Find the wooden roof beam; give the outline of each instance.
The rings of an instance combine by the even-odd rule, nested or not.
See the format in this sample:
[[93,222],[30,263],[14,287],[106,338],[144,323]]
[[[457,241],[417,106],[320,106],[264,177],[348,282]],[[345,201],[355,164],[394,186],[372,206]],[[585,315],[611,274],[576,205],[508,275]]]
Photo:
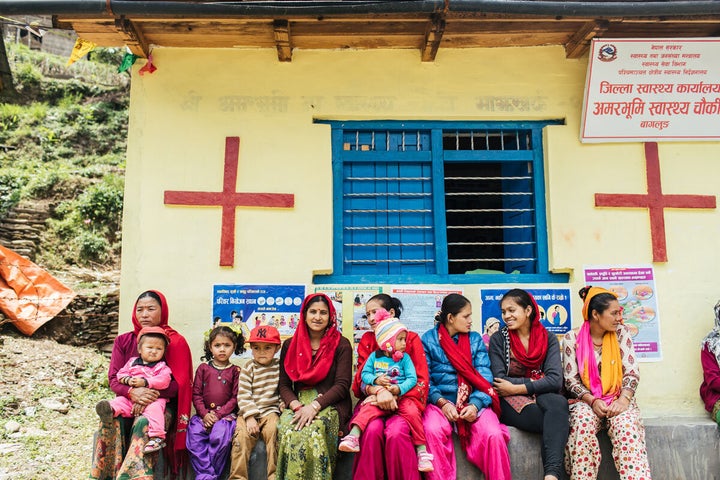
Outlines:
[[292,48],[291,35],[289,21],[285,19],[275,19],[273,23],[274,36],[278,55],[278,60],[282,62],[291,62],[292,58]]
[[134,23],[125,17],[122,17],[115,20],[115,27],[121,35],[126,45],[134,55],[144,58],[147,58],[150,53],[150,47],[142,31],[136,27]]
[[430,62],[434,61],[442,39],[445,30],[446,22],[444,13],[434,13],[431,17],[426,29],[421,54],[421,60],[424,62]]
[[589,49],[590,41],[595,37],[600,36],[606,32],[609,26],[609,22],[605,20],[595,20],[586,23],[574,33],[565,45],[566,57],[567,58],[575,59],[580,57]]

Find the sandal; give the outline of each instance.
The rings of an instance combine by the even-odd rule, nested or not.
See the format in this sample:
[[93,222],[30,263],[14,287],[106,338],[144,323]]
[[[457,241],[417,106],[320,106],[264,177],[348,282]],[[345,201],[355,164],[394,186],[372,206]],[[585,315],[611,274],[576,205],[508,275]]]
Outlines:
[[164,440],[158,437],[154,437],[149,439],[143,450],[144,453],[153,453],[163,448],[167,445]]

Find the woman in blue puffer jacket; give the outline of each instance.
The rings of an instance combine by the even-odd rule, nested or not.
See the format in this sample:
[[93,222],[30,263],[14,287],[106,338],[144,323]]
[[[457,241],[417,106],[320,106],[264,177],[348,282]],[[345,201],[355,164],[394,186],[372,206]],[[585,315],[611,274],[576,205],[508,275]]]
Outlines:
[[506,426],[500,424],[498,417],[500,410],[499,398],[492,387],[492,377],[489,358],[480,334],[470,330],[472,325],[472,306],[467,298],[458,294],[449,294],[443,301],[436,327],[426,332],[421,338],[428,362],[430,378],[428,402],[423,419],[428,451],[434,455],[434,471],[426,473],[425,480],[444,480],[456,478],[456,465],[452,437],[453,431],[457,430],[461,445],[469,461],[478,467],[489,480],[511,480],[511,473],[508,449],[509,434]]

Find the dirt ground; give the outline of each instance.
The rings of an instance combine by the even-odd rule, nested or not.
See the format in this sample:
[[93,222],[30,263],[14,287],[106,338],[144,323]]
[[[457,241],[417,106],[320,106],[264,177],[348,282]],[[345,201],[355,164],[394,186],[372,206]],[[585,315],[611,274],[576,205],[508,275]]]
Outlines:
[[50,340],[34,340],[6,330],[0,334],[0,480],[78,479],[88,477],[92,450],[92,436],[98,425],[94,406],[100,399],[109,398],[110,392],[107,386],[108,359],[93,349],[62,345]]

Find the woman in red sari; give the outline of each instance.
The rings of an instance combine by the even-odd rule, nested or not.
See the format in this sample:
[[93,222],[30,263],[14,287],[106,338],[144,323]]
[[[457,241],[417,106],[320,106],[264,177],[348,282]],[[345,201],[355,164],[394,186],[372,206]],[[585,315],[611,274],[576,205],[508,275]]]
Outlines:
[[[360,440],[360,452],[354,456],[353,475],[354,480],[420,480],[420,473],[417,468],[417,459],[408,424],[399,414],[386,417],[376,419],[368,424]],[[362,401],[368,399],[376,401],[380,408],[390,411],[396,411],[398,407],[397,402],[392,394],[385,389],[377,386],[363,384],[361,378],[362,370],[370,354],[379,349],[374,331],[368,331],[362,337],[358,346],[357,368],[352,387],[356,397]],[[415,367],[418,380],[416,385],[404,396],[413,399],[422,413],[427,400],[428,372],[427,362],[420,337],[414,332],[408,331],[406,341],[406,351]],[[393,317],[400,318],[402,307],[400,300],[387,294],[380,293],[370,298],[366,303],[366,313],[368,322],[371,328],[375,329],[375,315],[379,308],[386,309]]]
[[[129,398],[135,404],[134,408],[138,413],[159,397],[170,399],[168,411],[175,412],[173,428],[169,429],[164,453],[174,478],[182,476],[187,465],[186,432],[191,410],[192,386],[192,361],[190,349],[184,337],[168,325],[169,316],[167,302],[163,294],[157,291],[151,290],[142,293],[137,299],[132,312],[133,331],[117,336],[113,347],[108,375],[110,387],[115,394]],[[154,454],[144,454],[143,449],[148,440],[147,432],[148,424],[146,417],[137,416],[131,426],[125,424],[124,419],[116,418],[110,423],[102,423],[95,440],[90,479],[109,480],[117,478],[152,479],[158,456]],[[167,389],[160,391],[144,387],[133,388],[119,383],[115,373],[132,357],[137,356],[137,334],[143,327],[161,326],[170,340],[165,353],[165,360],[173,375],[173,380]],[[129,445],[126,438],[129,434]]]

